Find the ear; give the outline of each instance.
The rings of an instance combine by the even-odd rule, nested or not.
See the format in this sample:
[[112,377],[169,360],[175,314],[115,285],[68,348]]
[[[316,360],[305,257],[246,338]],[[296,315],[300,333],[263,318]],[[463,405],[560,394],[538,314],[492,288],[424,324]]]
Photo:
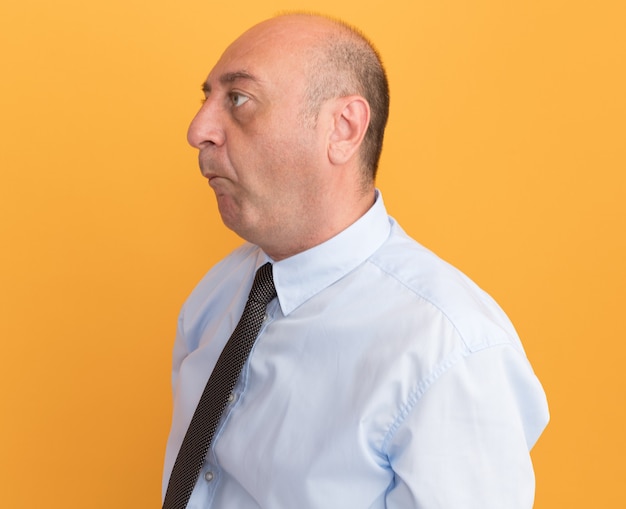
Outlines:
[[328,157],[332,164],[338,165],[342,165],[346,163],[357,154],[369,124],[370,116],[370,110],[369,105],[363,97],[356,95],[337,98],[334,110],[334,121],[333,128],[330,134],[328,146]]

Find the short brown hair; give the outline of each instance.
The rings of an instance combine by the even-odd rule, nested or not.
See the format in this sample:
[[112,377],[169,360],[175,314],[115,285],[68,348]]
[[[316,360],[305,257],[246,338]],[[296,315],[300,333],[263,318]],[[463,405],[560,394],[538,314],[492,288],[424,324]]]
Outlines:
[[336,23],[338,29],[335,37],[328,37],[315,46],[306,65],[308,77],[306,96],[305,115],[315,123],[322,103],[330,98],[356,94],[365,98],[370,105],[371,117],[362,145],[360,155],[362,164],[366,173],[365,177],[371,182],[375,179],[381,154],[385,129],[389,113],[389,88],[385,70],[377,51],[369,40],[357,29],[337,20],[330,20]]

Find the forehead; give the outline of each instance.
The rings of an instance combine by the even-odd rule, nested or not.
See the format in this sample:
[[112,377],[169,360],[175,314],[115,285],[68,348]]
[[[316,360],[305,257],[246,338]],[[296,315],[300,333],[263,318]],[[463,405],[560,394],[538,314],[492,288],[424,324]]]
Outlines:
[[218,82],[226,75],[245,73],[255,77],[260,84],[291,84],[304,79],[307,57],[319,35],[313,27],[283,20],[282,22],[267,22],[256,26],[246,32],[227,48],[209,75],[208,82]]

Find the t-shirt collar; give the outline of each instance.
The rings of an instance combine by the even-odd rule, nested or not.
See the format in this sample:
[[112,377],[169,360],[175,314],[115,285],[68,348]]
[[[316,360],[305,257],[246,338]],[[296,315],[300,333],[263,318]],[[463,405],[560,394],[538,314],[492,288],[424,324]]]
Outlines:
[[[365,214],[349,227],[325,242],[308,250],[278,262],[273,262],[273,276],[278,298],[283,314],[286,316],[316,294],[334,283],[363,263],[382,245],[389,236],[391,227],[381,194],[377,189],[375,203]],[[265,261],[273,261],[266,257]]]

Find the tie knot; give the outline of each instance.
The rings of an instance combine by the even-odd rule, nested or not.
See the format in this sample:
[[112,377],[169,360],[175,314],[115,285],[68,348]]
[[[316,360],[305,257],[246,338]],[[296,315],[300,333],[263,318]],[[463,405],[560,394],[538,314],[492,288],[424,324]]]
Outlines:
[[268,262],[262,266],[257,270],[252,288],[248,298],[263,304],[267,304],[276,296],[276,292],[273,280],[273,268],[272,264]]

